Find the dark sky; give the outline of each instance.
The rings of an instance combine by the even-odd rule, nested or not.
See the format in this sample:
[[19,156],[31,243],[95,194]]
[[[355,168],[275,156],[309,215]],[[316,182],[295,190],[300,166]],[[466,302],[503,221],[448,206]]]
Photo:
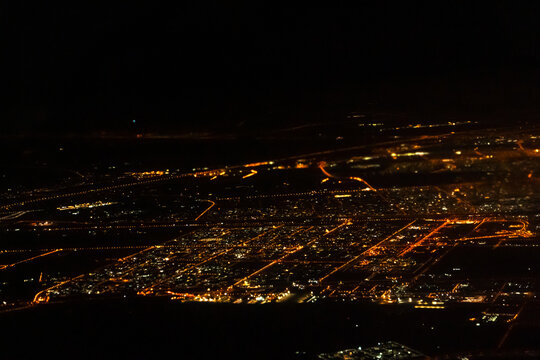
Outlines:
[[90,131],[102,129],[123,130],[135,119],[147,129],[200,129],[275,121],[310,121],[301,114],[323,113],[329,108],[359,106],[376,103],[380,107],[411,109],[424,106],[447,108],[534,107],[540,99],[538,68],[540,57],[540,1],[358,1],[354,8],[340,7],[280,8],[257,2],[250,6],[235,6],[231,3],[195,5],[180,1],[165,5],[155,1],[146,4],[110,1],[98,3],[73,1],[62,6],[50,2],[4,1],[1,10],[6,44],[4,53],[7,59],[4,103],[1,111],[3,131]]

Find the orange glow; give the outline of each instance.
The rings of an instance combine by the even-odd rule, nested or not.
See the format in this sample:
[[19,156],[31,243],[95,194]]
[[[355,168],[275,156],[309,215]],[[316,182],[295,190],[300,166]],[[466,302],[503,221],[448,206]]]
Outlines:
[[216,203],[210,200],[206,200],[206,201],[211,203],[212,204],[199,215],[195,218],[195,222],[196,221],[212,208],[212,207],[216,205]]
[[257,171],[252,169],[251,171],[252,172],[242,177],[244,179],[252,176],[258,173],[257,172]]

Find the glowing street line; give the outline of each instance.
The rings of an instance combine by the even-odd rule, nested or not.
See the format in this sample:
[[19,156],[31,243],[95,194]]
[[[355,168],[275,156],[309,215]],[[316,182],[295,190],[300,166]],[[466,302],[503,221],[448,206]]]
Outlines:
[[251,173],[248,174],[242,177],[244,179],[252,176],[258,173],[257,172],[257,171],[253,169],[251,169]]
[[321,282],[336,272],[344,268],[369,252],[376,248],[402,231],[406,229],[416,222],[416,220],[413,220],[413,221],[396,231],[382,240],[376,244],[372,246],[358,255],[341,266],[335,269],[328,274],[318,280]]
[[[236,286],[254,275],[259,273],[264,270],[276,264],[281,262],[288,257],[309,246],[316,241],[320,239],[317,237],[304,245],[297,248],[292,252],[286,254],[280,258],[263,267],[264,268],[257,270],[254,274],[249,275],[233,284],[231,287]],[[325,233],[322,237],[324,237],[332,233],[342,227],[349,224],[349,220],[346,221]],[[313,227],[311,227],[305,231],[307,231]],[[293,235],[295,234],[291,234],[291,236]]]
[[418,246],[427,239],[436,233],[450,222],[447,220],[441,225],[433,230],[421,239],[413,244],[411,244],[408,248],[401,252],[398,256],[402,256],[414,249],[414,248]]
[[[212,254],[210,257],[203,260],[195,264],[191,265],[186,268],[181,269],[177,271],[172,275],[156,282],[142,290],[138,291],[138,295],[145,295],[153,290],[153,288],[167,281],[173,277],[186,272],[197,267],[206,263],[212,260],[228,253],[235,248],[228,248],[216,254]],[[284,226],[285,225],[281,225],[275,228],[272,228],[259,234],[254,237],[245,241],[240,245],[244,246],[255,240]]]
[[195,219],[195,221],[199,221],[197,220],[201,217],[214,206],[216,205],[216,203],[210,200],[204,200],[211,203],[211,205],[206,209],[198,216]]
[[57,249],[41,254],[37,255],[33,257],[16,262],[8,265],[4,265],[0,266],[0,270],[2,270],[8,268],[13,267],[19,264],[31,261],[38,258],[42,257],[58,252],[62,251],[64,249]]

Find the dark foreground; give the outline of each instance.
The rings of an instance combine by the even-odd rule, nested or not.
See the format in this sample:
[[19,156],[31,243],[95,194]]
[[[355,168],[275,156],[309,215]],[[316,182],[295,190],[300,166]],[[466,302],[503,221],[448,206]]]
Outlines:
[[[379,306],[368,304],[304,304],[236,305],[231,304],[173,303],[156,299],[102,301],[68,304],[51,304],[3,314],[0,319],[4,331],[0,343],[5,358],[26,358],[42,356],[57,358],[143,358],[173,357],[185,359],[208,358],[307,359],[318,353],[373,345],[378,342],[393,340],[414,348],[430,356],[463,353],[483,353],[486,348],[491,353],[507,328],[498,324],[477,326],[468,319],[479,309],[474,305],[462,306],[443,311],[424,309],[414,309],[409,306],[395,305]],[[529,338],[526,344],[512,350],[534,347],[534,336],[527,330]]]

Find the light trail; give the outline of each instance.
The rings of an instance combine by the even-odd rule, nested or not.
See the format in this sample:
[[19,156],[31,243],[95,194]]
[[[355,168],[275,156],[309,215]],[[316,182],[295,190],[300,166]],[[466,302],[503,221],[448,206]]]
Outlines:
[[[248,279],[257,274],[273,266],[274,265],[283,261],[287,258],[301,250],[309,246],[318,240],[320,240],[318,236],[304,245],[298,247],[293,251],[284,255],[280,258],[271,262],[271,263],[258,270],[233,284],[230,288],[231,290],[235,286],[237,286]],[[346,221],[332,229],[328,231],[320,237],[325,237],[339,229],[344,226],[350,224],[350,220],[346,220]],[[307,231],[314,227],[311,227],[305,231]]]
[[358,255],[341,266],[331,271],[330,273],[319,279],[319,283],[323,281],[333,274],[342,269],[348,266],[363,256],[367,254],[381,245],[385,242],[389,240],[402,231],[406,229],[416,222],[416,220],[413,220],[413,221],[386,237],[382,240],[376,244],[367,249]]
[[[47,293],[54,289],[59,287],[70,282],[78,279],[84,277],[88,273],[83,273],[75,277],[59,283],[43,290],[42,290],[35,295],[32,303],[35,304],[49,301],[49,297]],[[147,247],[140,251],[125,257],[117,259],[117,262],[121,262],[126,260],[130,258],[145,252],[160,246],[161,245],[152,245],[154,246]]]
[[20,217],[27,213],[32,212],[29,210],[25,210],[23,211],[19,211],[5,216],[0,218],[0,221],[5,220],[12,220]]
[[[413,284],[414,283],[424,274],[431,268],[438,263],[444,258],[454,249],[458,246],[459,242],[462,239],[456,239],[454,242],[453,246],[452,246],[445,252],[440,256],[439,256],[430,264],[426,266],[420,271],[421,267],[416,271],[418,272],[409,283],[409,285]],[[482,221],[464,236],[468,236],[476,231],[482,224],[490,218],[483,218]]]
[[[117,259],[115,263],[122,262],[123,262],[131,258],[148,251],[160,247],[159,245],[155,245],[144,249],[143,250],[122,258]],[[135,263],[136,264],[131,267],[120,277],[117,279],[122,279],[124,278],[139,266],[139,264]],[[95,289],[96,288],[109,281],[111,279],[109,278],[106,279],[94,285]],[[81,277],[87,274],[81,274],[80,276]],[[77,278],[71,279],[74,280],[80,277],[76,277]]]
[[416,305],[413,307],[417,308],[424,309],[445,309],[445,306],[437,305]]
[[58,252],[63,251],[63,249],[56,249],[45,253],[34,256],[30,258],[19,261],[8,265],[4,265],[0,266],[0,270],[16,266],[16,265],[31,261],[41,257],[47,256]]
[[507,330],[501,339],[497,346],[497,350],[501,349],[516,324],[516,321],[522,312],[528,301],[525,301],[520,308],[513,318],[508,320],[508,322],[512,322],[511,323]]
[[210,200],[204,200],[211,203],[212,204],[199,215],[196,217],[194,221],[199,221],[197,220],[201,217],[207,212],[214,206],[216,205],[216,203]]
[[32,304],[44,303],[49,302],[49,296],[46,294],[52,290],[77,279],[82,277],[87,274],[85,273],[84,273],[72,278],[64,281],[52,286],[38,292],[34,297],[32,301]]
[[335,176],[326,171],[327,170],[323,167],[327,166],[325,162],[320,162],[318,168],[329,178],[336,178]]
[[485,218],[483,218],[481,222],[470,232],[471,234],[479,229],[485,222],[489,220],[489,218],[487,217]]
[[34,304],[32,303],[27,303],[26,305],[5,309],[0,310],[0,314],[5,313],[15,312],[18,311],[27,309],[33,307]]
[[[360,182],[366,186],[378,196],[385,202],[389,204],[390,206],[394,206],[397,207],[398,211],[402,213],[402,214],[406,214],[402,209],[397,206],[397,204],[395,205],[387,198],[383,195],[376,189],[363,179],[359,177],[348,177],[347,179],[356,181]],[[327,177],[332,178],[339,178],[331,174],[325,169],[326,163],[327,162],[322,161],[320,162],[319,163],[319,168]],[[362,190],[359,191],[363,191],[363,188]]]
[[[57,199],[66,198],[94,193],[97,193],[110,190],[116,190],[139,185],[143,185],[167,181],[175,180],[188,177],[209,176],[213,176],[225,169],[215,169],[215,170],[192,172],[168,176],[164,176],[121,184],[105,186],[92,189],[76,191],[60,194],[25,200],[5,205],[0,206],[0,209],[8,209],[15,206],[21,206],[38,202]],[[232,168],[237,168],[241,166],[231,167]]]
[[499,297],[500,297],[503,292],[504,288],[509,284],[506,282],[504,282],[497,292],[493,299],[491,303],[494,304]]
[[251,168],[251,172],[249,174],[242,176],[242,179],[245,179],[250,177],[258,173],[256,170],[252,169]]
[[433,230],[425,236],[418,241],[412,244],[398,255],[399,257],[403,256],[418,246],[422,243],[440,230],[448,224],[451,221],[447,220],[445,222],[438,227]]
[[349,179],[356,181],[358,181],[362,183],[368,187],[371,191],[377,192],[378,191],[363,179],[359,177],[349,177]]
[[[298,249],[294,251],[286,254],[280,258],[271,262],[265,266],[250,274],[235,283],[229,287],[229,291],[230,289],[231,291],[234,286],[237,286],[252,277],[256,275],[274,265],[279,262],[284,260],[285,259],[289,256],[298,251],[300,249]],[[312,226],[306,229],[301,229],[287,236],[286,238],[289,238],[301,232],[308,231],[314,227]]]
[[364,191],[361,189],[351,189],[349,190],[343,189],[341,190],[318,190],[302,192],[291,193],[271,194],[267,194],[255,195],[231,197],[215,198],[218,200],[231,200],[252,199],[266,198],[281,197],[307,196],[312,196],[322,194],[329,194],[354,193]]
[[[207,258],[202,261],[179,270],[169,277],[167,277],[156,282],[144,289],[138,292],[138,295],[147,295],[151,293],[154,289],[154,288],[167,281],[174,276],[178,276],[178,275],[195,268],[208,262],[212,260],[228,253],[235,248],[228,248],[216,254],[212,254],[209,258]],[[270,229],[248,240],[245,241],[240,245],[245,246],[255,240],[284,226],[285,225],[281,225]]]
[[453,249],[457,247],[457,242],[452,246],[448,249],[448,250],[438,257],[430,264],[426,265],[423,269],[420,268],[416,271],[418,272],[414,277],[409,283],[409,285],[413,284],[414,283],[425,273],[431,268],[438,263],[450,253]]
[[[128,245],[126,246],[110,246],[88,247],[82,247],[60,248],[56,248],[34,249],[12,249],[0,250],[0,254],[17,253],[29,253],[39,251],[43,251],[47,252],[54,251],[62,251],[66,252],[71,251],[75,252],[80,251],[99,251],[118,250],[137,249],[141,249],[148,248],[149,245]],[[177,245],[172,246],[163,246],[166,247],[180,247]]]

